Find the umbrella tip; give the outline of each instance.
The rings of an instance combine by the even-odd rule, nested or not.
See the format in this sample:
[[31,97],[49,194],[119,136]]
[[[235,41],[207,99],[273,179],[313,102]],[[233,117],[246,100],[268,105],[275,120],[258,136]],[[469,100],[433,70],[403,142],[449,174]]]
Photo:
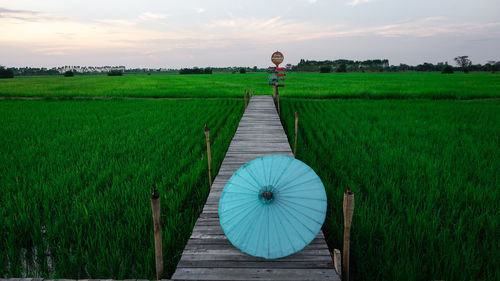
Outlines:
[[268,200],[272,198],[272,196],[273,196],[271,192],[267,191],[265,192],[264,192],[263,196]]

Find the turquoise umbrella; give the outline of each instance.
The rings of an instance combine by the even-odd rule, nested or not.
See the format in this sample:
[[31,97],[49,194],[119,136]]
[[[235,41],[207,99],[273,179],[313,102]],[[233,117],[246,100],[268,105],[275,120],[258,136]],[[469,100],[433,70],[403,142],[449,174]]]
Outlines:
[[254,256],[269,259],[284,257],[299,251],[311,242],[320,231],[325,218],[327,205],[325,189],[320,179],[312,169],[304,163],[291,157],[279,155],[272,155],[254,159],[241,167],[233,174],[222,191],[219,206],[219,216],[221,226],[227,238],[232,244],[243,252]]

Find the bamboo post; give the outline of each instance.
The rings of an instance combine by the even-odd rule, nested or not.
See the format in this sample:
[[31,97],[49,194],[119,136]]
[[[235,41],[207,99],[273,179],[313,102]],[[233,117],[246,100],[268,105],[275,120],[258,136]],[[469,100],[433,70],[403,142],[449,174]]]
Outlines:
[[245,88],[244,93],[244,104],[246,110],[247,107],[247,93]]
[[278,110],[278,112],[279,118],[281,116],[280,111],[279,94],[278,89],[276,87],[276,98]]
[[209,183],[210,188],[212,184],[212,177],[211,160],[210,142],[209,135],[209,130],[207,125],[205,123],[205,132],[207,149],[208,161],[208,165]]
[[296,156],[297,141],[298,129],[298,113],[296,110],[295,115],[295,133],[294,146],[294,150],[293,152],[295,158]]
[[157,280],[162,279],[163,271],[162,243],[162,235],[160,219],[160,201],[159,197],[158,190],[155,188],[152,194],[151,199],[151,205],[153,218],[154,228],[154,236],[155,252],[156,270],[156,274]]
[[343,208],[344,218],[344,230],[343,253],[342,270],[344,278],[344,281],[349,281],[349,264],[350,242],[350,231],[354,208],[354,194],[349,188],[344,194]]

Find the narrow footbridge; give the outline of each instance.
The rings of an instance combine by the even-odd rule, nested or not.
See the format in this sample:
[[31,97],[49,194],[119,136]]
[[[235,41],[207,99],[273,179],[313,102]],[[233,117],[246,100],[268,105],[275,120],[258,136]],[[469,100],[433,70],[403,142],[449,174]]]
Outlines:
[[341,280],[334,269],[333,262],[322,232],[305,248],[300,252],[284,258],[273,260],[269,260],[253,257],[241,252],[230,243],[225,236],[219,223],[218,211],[219,199],[223,188],[233,173],[244,164],[257,157],[268,155],[285,155],[293,157],[292,153],[271,96],[253,96],[240,122],[237,130],[218,173],[213,183],[208,199],[185,248],[172,280]]

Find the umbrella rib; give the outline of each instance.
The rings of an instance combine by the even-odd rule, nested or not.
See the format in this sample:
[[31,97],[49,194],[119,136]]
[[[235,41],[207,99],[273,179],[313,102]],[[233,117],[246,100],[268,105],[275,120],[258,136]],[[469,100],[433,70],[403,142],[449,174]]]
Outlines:
[[[247,221],[245,225],[241,227],[241,229],[237,235],[237,236],[234,241],[241,247],[242,247],[242,244],[240,244],[240,238],[243,233],[244,235],[244,237],[247,242],[248,240],[247,236],[249,235],[249,231],[248,230],[249,226],[254,225],[256,220],[260,217],[257,215],[256,214],[253,218],[253,220],[247,220]],[[254,210],[249,213],[245,216],[244,216],[239,220],[237,224],[233,224],[238,226],[239,222],[240,222],[251,214],[259,210],[259,208],[255,208]],[[261,212],[263,211],[261,210],[260,210]]]
[[[224,211],[225,212],[232,210],[236,209],[234,208],[239,208],[239,207],[247,205],[251,202],[253,201],[252,199],[252,201],[247,199],[247,202],[242,203],[232,206],[230,207],[232,208],[225,208]],[[228,202],[227,200],[225,203]],[[237,200],[240,201],[242,200]]]
[[[246,211],[247,211],[253,207],[254,207],[255,203],[253,205],[249,205],[249,207],[245,209],[244,209],[239,212],[235,214],[231,217],[227,219],[224,220],[224,223],[226,223],[233,220],[233,219],[237,217],[242,213]],[[226,211],[223,211],[223,215],[224,213]],[[242,217],[245,218],[245,216]]]
[[[303,207],[320,213],[324,213],[324,211],[322,210],[315,209],[309,206],[305,205],[289,200],[285,197],[286,198],[280,197],[280,200],[283,201],[287,202]],[[300,199],[302,199],[301,197]]]
[[[294,216],[295,219],[309,231],[313,234],[315,234],[316,233],[312,230],[300,220]],[[314,219],[295,209],[292,209],[295,211],[303,215],[308,218],[321,225],[321,223],[319,223]],[[282,207],[290,213],[292,213],[286,208],[284,208],[286,205]],[[309,242],[303,241],[307,244]],[[288,207],[290,208],[289,205]]]
[[317,198],[303,197],[302,196],[300,197],[295,196],[291,195],[287,195],[279,197],[282,198],[300,198],[302,200],[312,200],[325,202],[327,200],[325,200],[321,198]]
[[275,157],[271,157],[270,160],[271,164],[270,162],[270,168],[268,170],[268,180],[267,182],[272,185],[275,186],[272,183],[272,176],[273,172],[274,162]]
[[[294,252],[296,251],[296,250],[293,244],[288,235],[284,235],[289,243],[289,244]],[[284,225],[280,219],[279,222],[281,226],[282,229],[286,229],[284,227]],[[279,214],[277,209],[276,213],[277,212],[277,216],[282,217],[282,215],[280,212]],[[285,217],[284,219],[286,219]]]
[[[321,222],[317,221],[318,220],[314,218],[297,209],[294,208],[288,204],[284,202],[282,204],[287,207],[292,209],[298,213],[299,213],[315,222],[319,224],[321,224]],[[309,207],[293,202],[290,203],[292,203],[305,208],[307,208]],[[320,212],[323,214],[323,212],[310,208],[309,209]],[[286,201],[285,199],[284,201]],[[289,202],[291,201],[287,201]]]
[[255,176],[252,171],[249,171],[251,170],[247,168],[247,172],[257,185],[259,187],[261,187],[261,183],[255,178]]
[[[291,223],[287,216],[283,216],[285,219],[289,224],[302,240],[306,245],[307,243],[307,242],[301,234],[295,227],[293,223]],[[286,209],[283,208],[286,212],[290,214],[291,217],[294,217],[293,213],[292,213]],[[277,208],[282,208],[282,206],[278,205],[277,204]],[[296,250],[295,247],[294,248],[292,244],[292,249],[293,247],[294,251]]]
[[[283,185],[286,186],[292,182],[293,182],[298,179],[304,175],[304,173],[298,173],[297,172],[298,176],[294,178],[291,180],[290,180],[285,184]],[[281,185],[282,184],[278,185],[281,186]]]
[[[228,184],[229,184],[245,188],[246,189],[252,191],[259,191],[257,190],[251,189],[248,187],[250,186],[251,187],[256,185],[251,185],[250,181],[245,177],[241,176],[243,175],[238,174],[235,176],[239,177],[249,184],[249,186],[241,186],[243,185],[235,184],[235,183],[231,181],[232,182],[228,182]],[[259,184],[253,177],[252,180],[253,180],[258,184]],[[251,174],[250,176],[252,177]]]
[[[278,237],[278,228],[276,224],[276,219],[274,216],[270,217],[274,220],[274,223],[270,224],[274,226],[274,230],[276,234],[275,236]],[[281,239],[280,240],[279,238],[275,240],[278,242],[278,250],[280,251],[280,255],[283,254],[283,249],[281,245]]]
[[[254,193],[245,193],[241,192],[229,191],[224,191],[224,193],[239,194],[254,195],[256,194]],[[243,187],[243,186],[236,185],[236,186]],[[234,185],[233,183],[232,185]]]
[[292,159],[290,160],[289,161],[284,169],[282,169],[281,173],[274,183],[273,182],[273,187],[274,185],[276,189],[282,177],[293,162],[293,159]]
[[266,160],[265,162],[263,156],[261,159],[260,157],[262,171],[262,175],[264,182],[264,183],[268,183],[269,182],[266,177],[266,173],[265,164]]
[[312,178],[300,183],[298,183],[291,185],[287,185],[282,189],[279,191],[282,192],[289,189],[290,188],[297,186],[298,186],[310,183],[310,182],[317,181],[318,179],[317,175],[316,177]]

